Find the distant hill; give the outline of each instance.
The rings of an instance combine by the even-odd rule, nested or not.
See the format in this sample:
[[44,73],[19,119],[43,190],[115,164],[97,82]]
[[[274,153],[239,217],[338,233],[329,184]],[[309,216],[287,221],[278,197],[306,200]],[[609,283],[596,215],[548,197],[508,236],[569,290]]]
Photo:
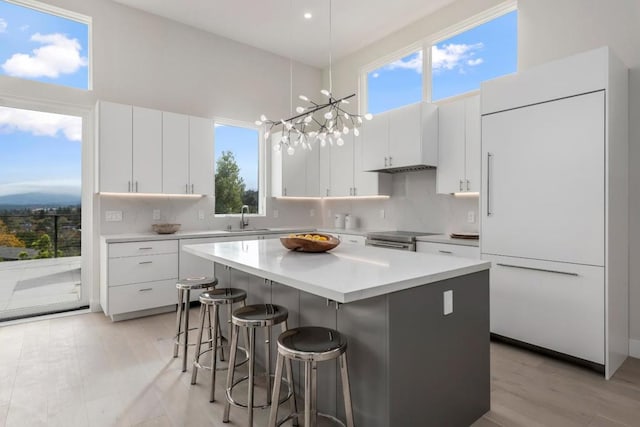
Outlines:
[[15,195],[0,196],[0,210],[9,209],[32,208],[43,208],[80,205],[81,200],[79,195],[60,194],[33,192],[34,193],[13,194]]

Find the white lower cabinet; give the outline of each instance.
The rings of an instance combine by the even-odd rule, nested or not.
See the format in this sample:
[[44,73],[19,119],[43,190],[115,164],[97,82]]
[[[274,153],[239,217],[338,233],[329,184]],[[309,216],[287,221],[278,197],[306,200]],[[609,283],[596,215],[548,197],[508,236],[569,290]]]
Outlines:
[[176,303],[176,292],[175,283],[178,277],[178,240],[166,240],[165,241],[114,243],[107,244],[103,249],[103,257],[101,263],[101,284],[100,301],[104,312],[115,320],[114,316],[135,311],[172,305]]
[[431,253],[443,255],[448,255],[469,258],[476,259],[480,259],[480,251],[479,247],[466,245],[452,244],[429,242],[423,242],[419,241],[416,245],[416,251],[422,253]]
[[604,364],[605,347],[605,311],[603,299],[605,278],[605,268],[601,267],[507,257],[482,255],[484,260],[492,261],[490,291],[490,301],[491,309],[490,320],[491,332],[497,334],[560,352],[588,361]]

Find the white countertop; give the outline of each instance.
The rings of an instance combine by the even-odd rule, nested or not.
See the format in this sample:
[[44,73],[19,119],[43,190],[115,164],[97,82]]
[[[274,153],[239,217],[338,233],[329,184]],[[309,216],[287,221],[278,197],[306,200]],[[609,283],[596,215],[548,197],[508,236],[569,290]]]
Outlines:
[[468,246],[479,247],[479,240],[467,239],[458,239],[452,238],[446,234],[440,234],[442,235],[437,235],[417,236],[416,241],[439,243],[448,244],[453,244],[457,245]]
[[152,232],[103,235],[102,238],[105,243],[114,243],[138,241],[169,240],[196,238],[216,237],[239,236],[246,236],[270,234],[277,234],[298,232],[307,231],[314,231],[316,227],[272,227],[267,229],[260,229],[254,230],[250,228],[246,231],[207,230],[189,231],[181,231],[171,234],[159,234]]
[[295,252],[285,249],[278,239],[268,239],[215,243],[184,246],[185,251],[221,264],[307,292],[342,303],[346,303],[377,296],[480,271],[490,269],[490,263],[478,260],[346,244],[341,245],[329,252],[316,254]]

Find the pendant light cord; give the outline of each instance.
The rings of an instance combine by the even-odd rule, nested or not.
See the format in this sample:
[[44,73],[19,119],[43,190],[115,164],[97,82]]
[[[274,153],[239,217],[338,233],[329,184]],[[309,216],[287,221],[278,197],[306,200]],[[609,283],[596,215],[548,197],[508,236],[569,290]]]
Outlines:
[[[290,114],[293,115],[293,58],[292,60],[293,54],[293,27],[294,26],[290,25],[290,56],[289,60],[290,88]],[[293,15],[294,4],[294,0],[290,0],[290,14]]]
[[332,97],[333,92],[332,87],[332,0],[329,0],[329,91]]

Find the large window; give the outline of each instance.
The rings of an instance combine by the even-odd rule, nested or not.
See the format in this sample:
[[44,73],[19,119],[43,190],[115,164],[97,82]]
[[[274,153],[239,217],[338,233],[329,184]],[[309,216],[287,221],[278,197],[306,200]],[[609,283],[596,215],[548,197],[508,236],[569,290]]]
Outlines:
[[422,100],[423,88],[423,77],[422,79],[423,59],[422,49],[394,61],[388,63],[367,73],[367,112],[375,114],[417,102]]
[[[365,87],[366,111],[375,114],[423,100],[436,101],[456,96],[479,89],[481,82],[517,71],[517,10],[506,11],[502,5],[500,11],[489,11],[491,20],[487,20],[487,14],[477,20],[478,25],[463,23],[422,43],[423,49],[415,48],[408,55],[406,51],[382,62],[378,62],[366,67],[363,73]],[[430,55],[422,54],[430,51]]]
[[42,5],[42,10],[34,9],[39,4],[31,0],[20,2],[30,6],[28,7],[6,1],[0,0],[0,74],[82,89],[90,89],[89,59],[89,18],[78,16],[69,12],[61,11],[46,5]]
[[433,45],[431,49],[431,100],[436,101],[479,89],[481,82],[507,74],[515,72],[517,68],[517,11],[513,11]]
[[221,124],[216,123],[215,130],[215,214],[239,214],[243,205],[248,205],[250,213],[255,214],[260,213],[260,159],[261,155],[259,142],[261,133],[255,128]]

